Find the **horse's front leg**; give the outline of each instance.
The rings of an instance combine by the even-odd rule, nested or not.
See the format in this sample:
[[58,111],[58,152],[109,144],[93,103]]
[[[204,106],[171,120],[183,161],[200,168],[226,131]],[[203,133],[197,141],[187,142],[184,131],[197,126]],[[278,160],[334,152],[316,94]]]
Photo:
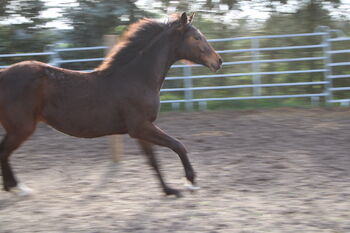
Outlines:
[[129,135],[134,138],[140,139],[147,142],[158,145],[170,148],[172,150],[177,153],[181,160],[184,168],[186,177],[188,181],[195,185],[195,173],[189,160],[187,156],[187,152],[185,148],[182,143],[166,134],[160,129],[156,126],[149,122],[144,122],[146,123],[135,125],[129,128]]
[[138,141],[141,147],[141,148],[147,157],[150,164],[154,169],[162,187],[165,194],[168,195],[174,195],[178,197],[181,197],[181,193],[178,190],[170,188],[164,181],[155,155],[154,152],[152,144],[149,143],[143,140],[141,140],[139,139]]

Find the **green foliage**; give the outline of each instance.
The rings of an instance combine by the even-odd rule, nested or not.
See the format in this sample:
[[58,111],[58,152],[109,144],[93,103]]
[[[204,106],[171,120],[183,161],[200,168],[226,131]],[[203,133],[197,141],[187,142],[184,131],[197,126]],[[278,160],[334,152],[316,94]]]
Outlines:
[[6,16],[7,14],[7,7],[10,1],[11,0],[1,0],[0,3],[0,18]]
[[313,32],[317,26],[329,26],[330,28],[334,28],[334,22],[330,16],[330,12],[323,7],[322,1],[311,1],[306,4],[302,4],[303,7],[299,8],[295,13],[291,14],[282,14],[277,12],[271,15],[269,19],[266,22],[262,30],[267,33],[274,34],[302,33]]
[[3,22],[3,20],[10,20],[17,17],[19,23],[15,22],[13,23],[15,26],[20,28],[24,30],[24,29],[30,32],[34,32],[48,22],[50,20],[41,17],[41,13],[46,9],[43,0],[3,0],[0,4],[1,9],[0,12],[0,18]]
[[[49,20],[42,17],[41,13],[46,9],[43,1],[39,0],[1,0],[0,5],[0,54],[26,52],[40,52],[46,49],[47,44],[53,43],[57,38],[53,35],[51,31],[44,27]],[[16,57],[18,58],[12,58],[0,59],[0,65],[8,65],[23,60],[23,58]],[[47,61],[47,57],[34,57],[38,60]],[[30,57],[26,57],[26,59],[31,59]]]
[[268,108],[291,107],[312,107],[312,105],[309,98],[290,98],[288,99],[280,99],[258,100],[247,100],[225,101],[220,101],[222,102],[216,101],[208,102],[207,107],[208,110],[212,110],[235,109],[258,109]]
[[73,28],[68,34],[71,43],[75,46],[93,46],[102,44],[102,36],[108,34],[113,33],[115,28],[127,25],[142,17],[146,16],[150,14],[140,9],[135,5],[135,1],[129,0],[113,0],[107,1],[85,0],[77,0],[78,6],[68,7],[64,12],[64,16],[69,19],[68,24]]
[[305,4],[331,5],[335,7],[339,6],[342,0],[276,0],[249,0],[251,1],[243,0],[204,0],[200,1],[194,0],[181,0],[177,1],[163,0],[157,0],[163,4],[158,7],[158,10],[168,13],[169,10],[178,12],[185,11],[197,11],[212,16],[219,16],[219,18],[225,16],[229,13],[236,12],[247,6],[252,9],[257,9],[272,12],[277,12],[279,6],[288,5],[297,5],[300,9],[304,8]]

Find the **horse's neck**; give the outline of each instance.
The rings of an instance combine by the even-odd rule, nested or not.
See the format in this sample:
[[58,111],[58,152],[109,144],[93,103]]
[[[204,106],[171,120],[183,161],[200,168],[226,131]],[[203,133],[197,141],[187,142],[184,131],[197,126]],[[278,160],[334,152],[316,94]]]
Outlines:
[[[166,38],[166,35],[164,38],[160,38],[155,42],[146,47],[142,50],[139,53],[132,61],[125,65],[121,66],[113,65],[105,69],[96,71],[96,77],[106,77],[107,79],[102,78],[101,81],[109,80],[106,82],[119,82],[125,79],[120,79],[124,77],[129,80],[133,79],[137,79],[137,82],[142,84],[151,88],[159,91],[164,81],[165,76],[173,63],[177,60],[175,56],[175,50],[173,44],[172,38]],[[110,77],[116,77],[111,79]]]
[[142,74],[140,79],[144,81],[146,85],[152,86],[158,90],[160,89],[164,81],[164,79],[168,71],[171,66],[176,60],[176,58],[170,41],[166,38],[160,40],[149,48],[139,57],[137,62],[134,63],[136,69],[142,67]]

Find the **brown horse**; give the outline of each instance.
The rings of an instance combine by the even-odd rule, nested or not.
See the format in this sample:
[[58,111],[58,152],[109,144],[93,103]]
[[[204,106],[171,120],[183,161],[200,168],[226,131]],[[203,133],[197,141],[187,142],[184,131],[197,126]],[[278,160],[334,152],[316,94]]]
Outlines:
[[37,122],[41,121],[66,134],[77,137],[90,138],[116,134],[128,134],[139,142],[151,165],[155,170],[165,194],[180,196],[180,191],[171,188],[164,182],[152,148],[153,144],[167,147],[177,153],[182,162],[187,180],[194,185],[195,179],[195,173],[189,161],[185,147],[177,140],[169,136],[152,123],[157,119],[160,103],[160,90],[166,74],[172,64],[181,59],[185,59],[197,63],[205,65],[213,71],[218,70],[222,63],[221,58],[208,43],[204,37],[191,23],[193,15],[189,17],[185,13],[171,17],[167,23],[160,23],[153,20],[144,19],[130,26],[120,41],[102,64],[92,72],[80,72],[55,67],[35,61],[27,61],[18,63],[0,71],[0,120],[6,132],[0,146],[0,156],[4,190],[9,191],[14,188],[20,189],[24,187],[18,183],[10,166],[9,159],[11,153],[21,145],[35,130]]

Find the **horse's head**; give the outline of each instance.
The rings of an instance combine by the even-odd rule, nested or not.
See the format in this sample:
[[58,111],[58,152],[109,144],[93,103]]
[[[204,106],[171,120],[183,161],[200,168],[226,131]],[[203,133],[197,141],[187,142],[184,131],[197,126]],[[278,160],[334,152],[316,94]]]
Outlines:
[[191,24],[194,14],[188,17],[186,13],[183,13],[174,23],[176,33],[180,36],[180,42],[177,48],[177,55],[179,59],[183,59],[188,60],[195,63],[201,64],[207,67],[214,72],[220,69],[222,62],[222,58],[216,52],[212,46],[208,42],[202,33]]

